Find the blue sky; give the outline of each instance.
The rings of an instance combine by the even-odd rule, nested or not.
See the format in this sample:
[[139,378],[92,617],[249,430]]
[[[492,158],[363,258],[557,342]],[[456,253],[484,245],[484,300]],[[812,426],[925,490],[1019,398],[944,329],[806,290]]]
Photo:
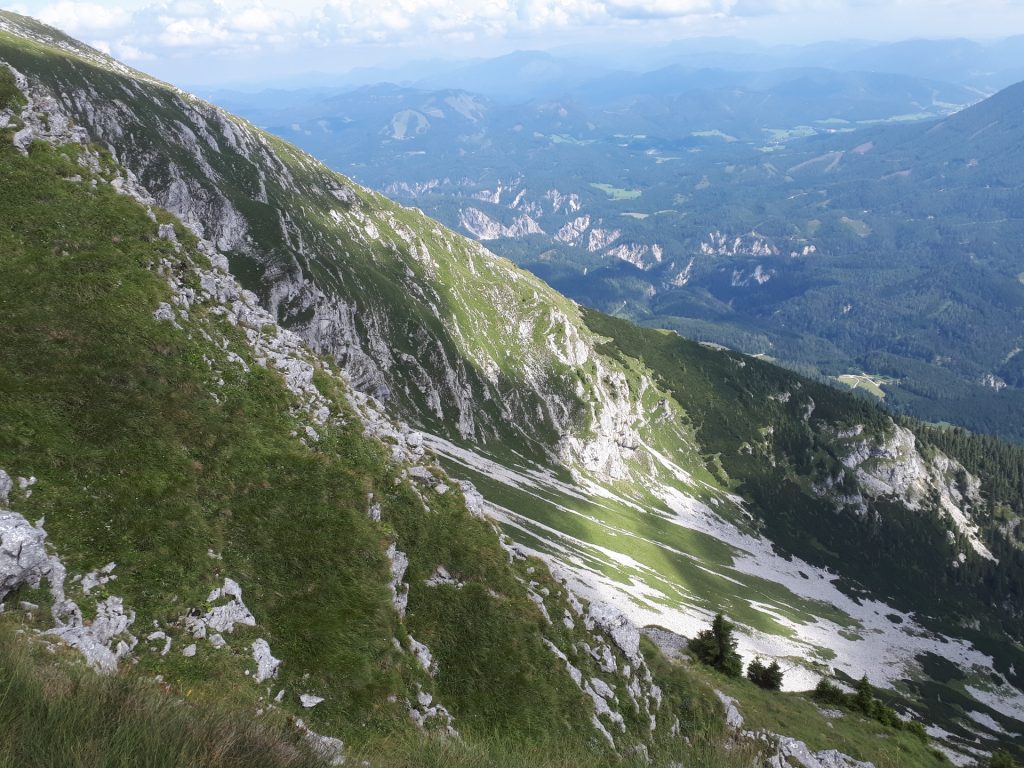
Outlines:
[[423,59],[489,56],[522,49],[546,49],[563,45],[590,45],[596,52],[611,46],[658,43],[698,36],[733,36],[771,43],[806,42],[844,38],[890,40],[917,37],[998,37],[1024,33],[1024,0],[255,0],[10,0],[3,6],[49,22],[137,67],[180,84],[201,85],[274,79],[306,72],[340,72],[359,66],[378,67]]

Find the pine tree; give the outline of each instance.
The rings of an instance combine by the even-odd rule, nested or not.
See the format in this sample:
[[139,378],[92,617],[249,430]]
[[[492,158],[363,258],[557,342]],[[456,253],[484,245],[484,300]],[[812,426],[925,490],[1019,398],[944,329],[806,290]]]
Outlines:
[[726,619],[722,613],[718,613],[713,621],[710,629],[701,631],[697,636],[689,642],[688,647],[700,661],[717,669],[727,675],[733,677],[739,677],[742,673],[742,660],[736,651],[737,643],[734,637],[734,625]]
[[868,716],[873,716],[876,706],[876,701],[873,688],[866,674],[857,683],[852,701],[852,707]]

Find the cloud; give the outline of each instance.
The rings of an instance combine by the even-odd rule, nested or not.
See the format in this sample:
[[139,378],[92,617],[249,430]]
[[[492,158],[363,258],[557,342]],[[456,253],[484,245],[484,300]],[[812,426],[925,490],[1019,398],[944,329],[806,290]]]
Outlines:
[[127,41],[121,40],[116,43],[114,47],[113,54],[116,58],[129,62],[138,62],[153,61],[157,58],[154,54],[144,51]]
[[230,26],[236,30],[253,33],[266,33],[276,30],[282,21],[283,14],[273,12],[261,7],[252,7],[244,10],[230,21]]
[[726,12],[732,4],[727,0],[606,0],[605,7],[610,16],[623,19],[642,20],[674,19],[692,16]]
[[46,6],[33,15],[43,22],[59,28],[71,34],[78,34],[110,30],[128,25],[132,18],[132,13],[124,7],[116,5],[81,2],[61,2]]
[[231,39],[231,34],[219,21],[204,17],[181,18],[161,17],[160,21],[163,25],[163,29],[159,34],[158,39],[161,44],[170,48],[187,47],[204,47],[227,42]]
[[72,34],[116,33],[167,48],[288,46],[300,47],[316,40],[321,46],[342,43],[422,41],[435,32],[451,39],[469,39],[527,32],[548,32],[634,20],[667,19],[726,11],[737,0],[267,0],[255,3],[242,0],[115,0],[105,3],[64,1],[41,6],[33,15]]

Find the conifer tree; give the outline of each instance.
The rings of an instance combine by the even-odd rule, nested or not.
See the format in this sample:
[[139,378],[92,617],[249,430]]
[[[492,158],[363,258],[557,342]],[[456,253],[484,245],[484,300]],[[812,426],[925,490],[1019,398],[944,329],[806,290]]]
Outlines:
[[747,677],[753,682],[760,687],[767,690],[780,690],[783,678],[783,673],[777,661],[773,661],[771,664],[766,666],[760,659],[755,659],[748,664]]
[[858,681],[856,686],[852,701],[852,706],[859,711],[868,716],[872,716],[876,706],[876,701],[873,688],[866,674]]
[[688,647],[700,661],[717,669],[727,675],[733,677],[739,677],[742,673],[742,661],[736,650],[737,642],[734,636],[734,625],[726,619],[722,613],[718,613],[713,620],[711,628],[700,632],[697,636],[689,642]]

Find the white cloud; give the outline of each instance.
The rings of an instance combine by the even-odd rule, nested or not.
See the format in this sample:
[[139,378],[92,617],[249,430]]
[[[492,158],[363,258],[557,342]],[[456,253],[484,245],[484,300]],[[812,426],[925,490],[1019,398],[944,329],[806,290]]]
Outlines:
[[728,11],[733,4],[730,0],[607,0],[604,4],[609,14],[615,17],[642,20],[671,19],[689,16],[716,13]]
[[268,32],[275,28],[277,21],[274,15],[262,8],[250,8],[243,11],[230,22],[232,28],[246,32]]
[[452,39],[469,39],[521,32],[546,32],[611,23],[624,19],[669,19],[725,10],[737,0],[290,0],[265,0],[256,3],[243,0],[112,0],[106,3],[64,1],[41,6],[34,15],[73,34],[115,31],[171,48],[192,48],[214,45],[230,47],[266,44],[298,47],[316,39],[323,46],[341,42],[396,42],[421,39],[435,32]]
[[142,62],[155,60],[157,57],[151,53],[142,50],[126,40],[120,40],[115,45],[113,54],[116,58],[121,59],[127,62]]
[[231,38],[231,32],[227,30],[221,21],[216,21],[205,17],[183,18],[161,17],[164,27],[158,38],[162,45],[173,48],[182,47],[203,47],[228,42]]
[[132,13],[122,6],[84,2],[61,2],[46,6],[33,14],[42,21],[72,34],[77,34],[109,30],[125,26],[131,22]]

